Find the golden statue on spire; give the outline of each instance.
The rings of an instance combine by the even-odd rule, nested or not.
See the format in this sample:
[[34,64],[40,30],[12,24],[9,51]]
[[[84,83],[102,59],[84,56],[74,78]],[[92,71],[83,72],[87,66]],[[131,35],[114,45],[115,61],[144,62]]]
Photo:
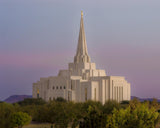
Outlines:
[[81,11],[81,15],[83,18],[83,11]]
[[37,91],[37,94],[39,94],[39,88]]

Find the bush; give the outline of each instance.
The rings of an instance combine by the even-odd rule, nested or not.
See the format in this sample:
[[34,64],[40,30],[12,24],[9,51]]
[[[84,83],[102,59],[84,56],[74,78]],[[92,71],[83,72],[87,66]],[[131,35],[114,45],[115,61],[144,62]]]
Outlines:
[[13,127],[16,127],[21,128],[25,125],[29,124],[31,120],[31,117],[26,113],[20,112],[16,112],[12,114],[11,117],[11,123]]

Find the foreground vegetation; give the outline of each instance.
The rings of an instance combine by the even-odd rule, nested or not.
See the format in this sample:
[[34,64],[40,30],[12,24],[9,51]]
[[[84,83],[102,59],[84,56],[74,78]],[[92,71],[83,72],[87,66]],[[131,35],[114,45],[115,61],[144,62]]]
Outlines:
[[51,128],[51,124],[30,124],[23,127],[24,128]]
[[73,128],[79,127],[80,128],[155,128],[159,121],[160,116],[158,112],[160,107],[159,103],[155,99],[151,102],[145,101],[147,102],[140,103],[136,98],[129,102],[125,101],[121,103],[117,103],[116,101],[107,101],[103,106],[100,102],[88,101],[84,103],[79,103],[67,102],[61,98],[56,99],[58,100],[47,102],[47,103],[41,99],[26,99],[23,101],[14,104],[0,103],[0,128],[14,128],[16,127],[21,128],[25,125],[29,124],[31,120],[34,122],[45,124],[40,126],[34,125],[26,126],[25,128],[53,128],[53,127],[64,128],[70,127]]

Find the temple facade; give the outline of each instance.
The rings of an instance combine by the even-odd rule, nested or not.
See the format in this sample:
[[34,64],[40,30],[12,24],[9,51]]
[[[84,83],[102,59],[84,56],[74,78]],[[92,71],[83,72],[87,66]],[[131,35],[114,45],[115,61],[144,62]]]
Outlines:
[[123,101],[124,100],[130,100],[131,94],[130,83],[127,82],[124,77],[120,76],[107,76],[105,72],[105,70],[96,69],[96,64],[91,62],[91,60],[88,54],[86,40],[83,21],[83,13],[82,11],[81,16],[80,27],[78,43],[76,54],[73,62],[68,64],[68,69],[66,70],[60,70],[57,76],[53,76],[44,78],[40,78],[40,80],[35,83],[33,83],[33,98],[41,98],[47,101],[55,99],[59,97],[61,97],[67,100],[68,101],[80,102],[84,102],[88,100],[100,101],[103,105],[107,100],[115,100],[119,102]]

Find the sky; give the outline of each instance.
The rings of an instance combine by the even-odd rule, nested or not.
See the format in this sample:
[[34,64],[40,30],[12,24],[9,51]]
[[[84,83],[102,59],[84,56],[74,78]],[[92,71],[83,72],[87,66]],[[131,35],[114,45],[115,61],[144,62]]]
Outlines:
[[91,61],[96,63],[98,69],[105,69],[107,75],[116,76],[125,76],[126,80],[131,84],[131,95],[143,98],[153,97],[156,98],[160,98],[160,19],[160,0],[78,0],[0,0],[0,100],[3,100],[9,96],[16,94],[21,95],[23,94],[32,95],[32,84],[40,79],[40,77],[57,76],[59,69],[68,69],[68,63],[73,61],[77,46],[80,23],[81,11],[82,10],[84,14],[84,22],[88,51],[91,58]]

